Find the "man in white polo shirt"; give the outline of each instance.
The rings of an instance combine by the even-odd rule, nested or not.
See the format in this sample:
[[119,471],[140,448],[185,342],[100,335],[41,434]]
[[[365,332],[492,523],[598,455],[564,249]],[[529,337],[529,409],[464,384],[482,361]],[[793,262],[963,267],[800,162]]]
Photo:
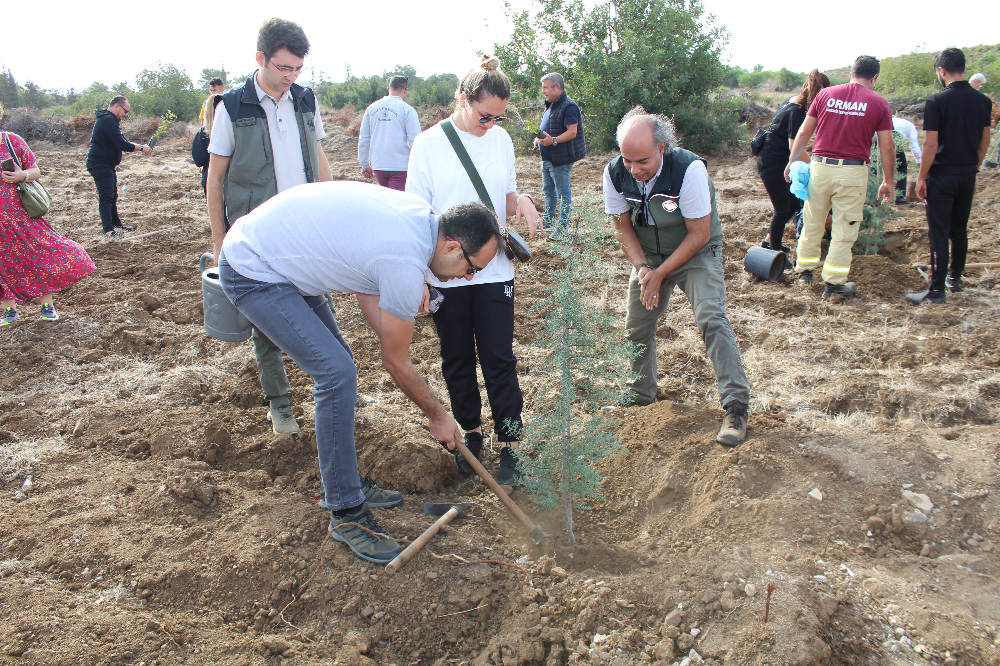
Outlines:
[[358,155],[363,175],[367,178],[375,178],[381,186],[400,191],[405,191],[409,154],[415,138],[421,131],[418,115],[414,108],[406,103],[408,88],[408,77],[395,75],[390,82],[387,96],[371,104],[365,111],[360,130],[358,146]]
[[[217,259],[225,235],[232,224],[275,194],[304,183],[332,180],[330,167],[319,142],[325,135],[313,91],[293,83],[302,70],[309,43],[300,25],[280,19],[270,19],[262,25],[258,34],[256,60],[259,68],[247,81],[225,93],[216,113],[209,150],[210,156],[207,190],[214,253]],[[292,414],[289,382],[283,364],[281,350],[255,327],[253,339],[261,386],[270,405],[269,416],[275,434],[296,433],[300,430]]]

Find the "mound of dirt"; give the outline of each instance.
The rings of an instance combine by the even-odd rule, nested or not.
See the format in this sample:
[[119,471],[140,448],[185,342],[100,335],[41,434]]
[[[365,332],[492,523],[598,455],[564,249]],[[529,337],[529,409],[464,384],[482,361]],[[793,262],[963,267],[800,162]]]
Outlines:
[[[334,295],[337,317],[359,366],[359,390],[376,401],[355,414],[361,473],[408,494],[401,507],[376,513],[393,537],[413,540],[434,521],[420,510],[424,501],[473,501],[482,505],[484,519],[452,523],[394,577],[357,559],[327,536],[328,515],[319,506],[311,378],[287,362],[300,436],[272,435],[249,343],[222,343],[204,334],[198,258],[210,245],[204,200],[186,139],[166,139],[151,158],[129,155],[120,170],[122,216],[140,229],[123,243],[103,243],[83,145],[34,145],[55,205],[47,220],[88,249],[98,270],[55,298],[61,321],[37,322],[28,303],[18,324],[0,329],[0,513],[0,662],[16,664],[488,664],[554,666],[566,664],[863,665],[889,664],[998,665],[999,588],[997,578],[1000,370],[1000,295],[993,272],[969,271],[966,290],[939,307],[906,305],[901,295],[923,283],[911,263],[927,256],[923,208],[901,207],[888,232],[896,239],[879,255],[854,258],[850,279],[859,283],[860,297],[840,304],[821,299],[821,287],[752,281],[741,263],[770,217],[769,201],[749,158],[709,159],[725,227],[724,267],[730,316],[753,388],[748,441],[733,451],[714,443],[721,418],[714,377],[686,298],[676,291],[657,331],[659,403],[614,409],[627,453],[599,464],[605,498],[575,511],[577,544],[568,546],[561,515],[515,489],[513,499],[552,537],[536,547],[481,481],[457,477],[452,456],[429,436],[424,418],[381,366],[379,344],[351,294]],[[543,407],[537,400],[551,380],[540,371],[547,350],[536,346],[536,304],[561,260],[536,236],[531,263],[517,267],[515,349],[529,424]],[[1000,189],[996,174],[984,173],[970,224],[970,261],[997,261],[996,228]],[[335,178],[359,178],[352,111],[327,120],[325,148]],[[436,395],[446,398],[435,325],[423,315],[416,320],[410,355]],[[613,284],[591,286],[593,301],[623,321],[628,262],[610,245],[603,256]],[[605,155],[593,155],[573,169],[574,201],[597,210]],[[520,190],[540,193],[541,179],[536,157],[517,161]],[[484,454],[488,468],[497,469],[497,443],[489,441]]]

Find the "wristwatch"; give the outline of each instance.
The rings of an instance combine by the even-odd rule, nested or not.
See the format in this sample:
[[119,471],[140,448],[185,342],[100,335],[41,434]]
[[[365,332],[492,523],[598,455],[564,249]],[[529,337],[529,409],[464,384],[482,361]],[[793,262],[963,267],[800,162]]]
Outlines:
[[552,139],[553,140],[552,143],[553,146],[557,145],[558,141],[557,137],[553,136]]

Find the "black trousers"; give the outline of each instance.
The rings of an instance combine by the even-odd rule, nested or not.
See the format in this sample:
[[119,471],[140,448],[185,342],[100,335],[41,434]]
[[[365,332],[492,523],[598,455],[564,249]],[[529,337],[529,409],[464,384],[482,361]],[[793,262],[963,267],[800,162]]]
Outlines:
[[789,184],[784,180],[784,170],[787,163],[773,164],[764,164],[758,155],[757,166],[759,174],[771,201],[774,211],[769,229],[770,237],[770,245],[772,249],[780,249],[786,224],[790,218],[802,208],[802,201],[791,193]]
[[896,157],[896,163],[897,179],[895,189],[897,197],[905,197],[907,186],[907,174],[908,170],[906,157],[903,150],[897,150]]
[[102,166],[92,166],[87,168],[95,182],[98,196],[99,210],[103,231],[107,233],[122,225],[117,208],[118,192],[116,171],[114,167]]
[[[927,186],[926,209],[928,222],[932,272],[930,290],[943,290],[948,272],[954,277],[961,276],[967,259],[968,245],[967,227],[975,189],[976,173],[935,175],[930,173],[926,178]],[[950,267],[949,271],[949,240],[951,246]]]
[[482,372],[498,440],[506,442],[519,440],[523,399],[517,376],[517,360],[512,349],[514,317],[513,279],[509,282],[438,288],[445,299],[433,316],[440,342],[443,374],[447,384],[453,416],[464,430],[471,430],[482,425],[481,402],[476,370],[477,356]]

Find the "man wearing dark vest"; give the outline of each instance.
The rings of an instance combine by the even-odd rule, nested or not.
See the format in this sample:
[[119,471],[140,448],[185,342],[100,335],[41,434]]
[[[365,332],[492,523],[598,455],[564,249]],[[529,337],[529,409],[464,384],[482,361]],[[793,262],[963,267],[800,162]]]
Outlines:
[[579,105],[565,93],[563,75],[554,72],[545,75],[541,80],[546,109],[540,123],[540,136],[535,139],[542,161],[543,187],[545,199],[544,226],[553,232],[549,239],[558,240],[568,227],[572,200],[570,182],[570,173],[574,162],[578,161],[586,155],[586,142]]
[[[259,68],[248,80],[225,93],[216,111],[211,137],[207,195],[214,251],[217,260],[226,232],[237,220],[279,192],[301,184],[332,180],[330,166],[319,142],[325,135],[313,91],[293,83],[302,71],[309,42],[302,28],[295,23],[275,18],[264,23],[258,33],[256,60]],[[297,433],[300,428],[292,413],[289,383],[280,349],[254,326],[252,337],[261,385],[266,398],[270,402],[269,419],[276,434]]]
[[617,238],[633,268],[630,276],[625,325],[630,340],[645,347],[631,367],[637,378],[631,385],[637,405],[654,403],[657,389],[656,334],[658,318],[667,308],[674,285],[678,286],[688,298],[717,378],[719,396],[726,413],[716,440],[726,446],[735,446],[745,441],[750,389],[725,306],[725,286],[721,256],[723,235],[717,211],[714,184],[708,175],[705,160],[677,146],[672,122],[666,116],[649,114],[639,105],[624,116],[615,133],[622,154],[605,167],[603,188],[606,214],[612,215]]

